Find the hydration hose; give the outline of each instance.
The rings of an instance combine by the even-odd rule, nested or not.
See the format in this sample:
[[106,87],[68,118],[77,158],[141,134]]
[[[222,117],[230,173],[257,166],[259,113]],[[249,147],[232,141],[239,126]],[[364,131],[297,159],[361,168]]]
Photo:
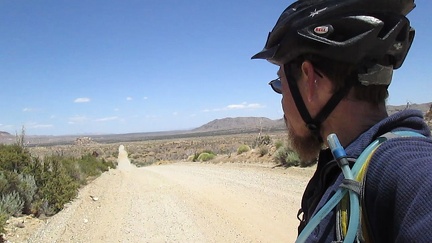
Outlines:
[[[352,169],[349,168],[346,153],[335,134],[330,134],[327,138],[332,153],[341,168],[345,179],[352,180],[359,174],[361,168],[365,161],[367,161],[380,144],[388,139],[385,135],[381,136],[370,144],[361,154],[356,161]],[[338,204],[347,193],[348,189],[343,188],[339,188],[326,204],[314,215],[300,234],[295,242],[298,243],[304,243],[316,227]],[[350,201],[350,216],[348,230],[345,238],[343,242],[354,242],[358,229],[360,218],[360,210],[359,195],[352,191],[349,191]],[[419,133],[408,131],[397,131],[395,132],[391,132],[391,134],[402,137],[412,136],[413,137],[425,137]]]
[[[337,160],[339,166],[342,170],[345,179],[350,180],[354,180],[354,176],[349,166],[349,162],[348,162],[346,153],[344,149],[341,145],[336,135],[337,134],[330,134],[327,138],[328,143],[334,158]],[[359,224],[360,218],[360,210],[359,195],[353,191],[349,190],[350,206],[350,213],[348,230],[345,238],[343,242],[354,242],[357,232]],[[347,188],[344,192],[346,193]]]
[[[309,222],[298,237],[296,243],[306,242],[305,241],[316,227],[340,201],[344,197],[348,190],[344,188],[339,188],[333,196],[316,214]],[[354,180],[354,175],[349,167],[349,163],[347,159],[346,153],[335,134],[330,134],[327,138],[328,143],[332,153],[334,157],[337,161],[339,166],[342,170],[345,179],[350,180]],[[350,203],[350,214],[349,225],[346,237],[343,242],[354,242],[358,228],[360,218],[359,199],[358,195],[354,191],[349,191]]]

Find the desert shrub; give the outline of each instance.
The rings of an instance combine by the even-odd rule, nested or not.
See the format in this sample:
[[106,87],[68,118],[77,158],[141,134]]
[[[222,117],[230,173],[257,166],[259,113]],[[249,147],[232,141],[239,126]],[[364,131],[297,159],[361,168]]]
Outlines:
[[238,155],[246,152],[250,151],[250,147],[247,145],[243,144],[242,146],[241,144],[237,150],[237,153]]
[[29,214],[31,213],[31,203],[32,203],[37,190],[36,182],[33,175],[21,174],[17,176],[20,182],[18,188],[18,190],[24,202],[24,206],[23,211],[24,213]]
[[0,179],[2,186],[2,188],[0,188],[1,191],[0,192],[2,195],[10,193],[14,191],[18,191],[18,187],[20,182],[18,176],[19,175],[15,172],[7,171],[2,171],[1,173],[0,171],[1,177],[0,175],[1,179]]
[[276,151],[274,155],[274,158],[277,163],[279,163],[284,166],[289,167],[293,166],[297,166],[300,164],[300,160],[299,157],[296,152],[285,146],[283,146],[276,150]]
[[49,216],[51,216],[55,214],[56,212],[55,208],[49,204],[49,202],[45,199],[39,199],[39,198],[33,202],[31,210],[34,215],[38,217],[42,215]]
[[36,183],[34,177],[34,176],[26,174],[17,174],[16,172],[4,171],[0,173],[0,195],[7,195],[13,193],[18,193],[24,204],[22,212],[29,213],[30,211],[32,201],[37,189]]
[[215,158],[215,154],[213,154],[204,152],[202,153],[198,156],[197,161],[208,161]]
[[216,155],[216,153],[210,150],[206,149],[207,150],[204,150],[200,153],[208,153],[209,154]]
[[39,184],[39,198],[44,199],[48,202],[48,207],[51,207],[56,213],[62,209],[66,203],[70,201],[77,195],[77,191],[79,187],[79,183],[74,180],[70,175],[68,175],[66,170],[59,160],[53,160],[49,162],[45,161],[43,167],[43,171]]
[[299,166],[300,164],[300,160],[299,156],[296,152],[292,151],[293,152],[289,152],[285,160],[286,161],[286,165],[289,166]]
[[258,154],[261,158],[262,157],[267,154],[268,154],[269,150],[267,146],[266,145],[262,145],[258,147]]
[[[195,162],[200,161],[207,161],[213,159],[215,156],[216,158],[216,153],[210,150],[204,150],[200,152],[196,152],[192,155],[188,157],[188,160],[191,161]],[[203,156],[200,158],[201,154]],[[207,160],[202,160],[204,158]]]
[[55,161],[58,160],[62,165],[64,168],[66,173],[73,179],[81,184],[85,184],[86,178],[87,177],[85,172],[83,172],[80,166],[79,159],[78,159],[71,157],[56,156],[52,156],[45,160]]
[[189,157],[191,157],[191,161],[195,162],[198,161],[198,156],[199,158],[200,153],[195,152],[194,154]]
[[284,146],[284,143],[282,141],[279,140],[275,142],[275,147],[277,151],[280,147]]
[[2,195],[0,199],[0,212],[4,212],[5,213],[9,216],[13,215],[17,215],[21,214],[24,206],[24,202],[20,197],[19,193],[15,191],[13,191],[13,192],[5,194]]
[[12,145],[7,145],[1,144],[0,147],[0,169],[3,170],[11,171],[15,171],[18,173],[26,172],[26,168],[31,164],[32,160],[30,153],[24,148],[16,144]]
[[156,161],[158,160],[156,160],[152,158],[146,158],[148,159],[140,160],[136,160],[138,161],[133,160],[132,159],[131,164],[133,164],[137,167],[141,167],[150,166],[158,162]]
[[99,176],[102,172],[107,171],[109,166],[107,162],[103,159],[101,160],[95,157],[90,154],[82,156],[80,160],[78,160],[78,163],[80,167],[82,172],[87,176]]
[[70,156],[66,157],[56,155],[45,158],[44,163],[57,163],[61,164],[67,175],[71,177],[75,181],[81,184],[85,184],[87,178],[92,177],[98,176],[105,171],[107,171],[109,167],[114,168],[115,166],[113,162],[108,162],[104,159],[100,159],[90,154],[85,155],[80,158],[75,158]]
[[[0,207],[0,234],[2,234],[6,233],[5,228],[7,221],[9,217],[9,215],[5,212],[2,211]],[[0,239],[1,241],[1,236]]]
[[6,193],[9,186],[7,179],[3,171],[0,171],[0,195],[5,193],[5,191]]
[[115,168],[114,163],[99,159],[89,154],[82,156],[72,156],[66,157],[62,151],[56,155],[48,154],[41,157],[32,157],[28,148],[24,147],[24,139],[22,135],[19,142],[13,145],[0,145],[0,233],[4,231],[6,220],[10,215],[14,215],[22,213],[39,215],[44,214],[49,216],[53,215],[62,209],[66,203],[76,197],[80,185],[85,183],[87,178],[99,175],[110,167]]
[[253,146],[251,147],[257,148],[255,147],[259,147],[263,145],[267,145],[271,144],[271,139],[269,135],[261,136],[261,135],[257,137],[253,143]]

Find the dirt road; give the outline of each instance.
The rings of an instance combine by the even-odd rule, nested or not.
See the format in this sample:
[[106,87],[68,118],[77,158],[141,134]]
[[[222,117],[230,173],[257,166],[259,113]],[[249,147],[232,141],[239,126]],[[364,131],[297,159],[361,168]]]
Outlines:
[[174,164],[136,168],[132,166],[122,169],[111,170],[80,191],[79,197],[64,210],[50,219],[30,240],[30,242],[293,242],[296,237],[296,228],[298,223],[296,216],[303,190],[313,170],[297,168],[284,169],[261,165],[225,164],[178,163]]

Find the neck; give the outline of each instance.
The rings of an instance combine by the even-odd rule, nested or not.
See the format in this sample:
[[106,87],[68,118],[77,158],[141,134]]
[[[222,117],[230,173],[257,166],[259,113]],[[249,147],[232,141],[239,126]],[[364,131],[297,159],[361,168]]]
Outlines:
[[[350,143],[365,131],[380,121],[388,116],[386,109],[385,104],[378,105],[373,105],[367,102],[361,101],[356,101],[348,99],[343,99],[324,123],[322,131],[323,139],[326,140],[326,138],[329,134],[334,133],[338,136],[342,146],[346,147]],[[326,141],[324,142],[328,145]]]

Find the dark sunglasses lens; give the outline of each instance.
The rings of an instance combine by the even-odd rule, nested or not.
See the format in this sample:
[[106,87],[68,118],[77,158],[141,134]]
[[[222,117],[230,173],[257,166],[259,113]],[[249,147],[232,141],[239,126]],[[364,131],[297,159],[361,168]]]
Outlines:
[[276,93],[281,94],[282,94],[282,92],[281,81],[279,77],[278,79],[272,80],[269,84]]

